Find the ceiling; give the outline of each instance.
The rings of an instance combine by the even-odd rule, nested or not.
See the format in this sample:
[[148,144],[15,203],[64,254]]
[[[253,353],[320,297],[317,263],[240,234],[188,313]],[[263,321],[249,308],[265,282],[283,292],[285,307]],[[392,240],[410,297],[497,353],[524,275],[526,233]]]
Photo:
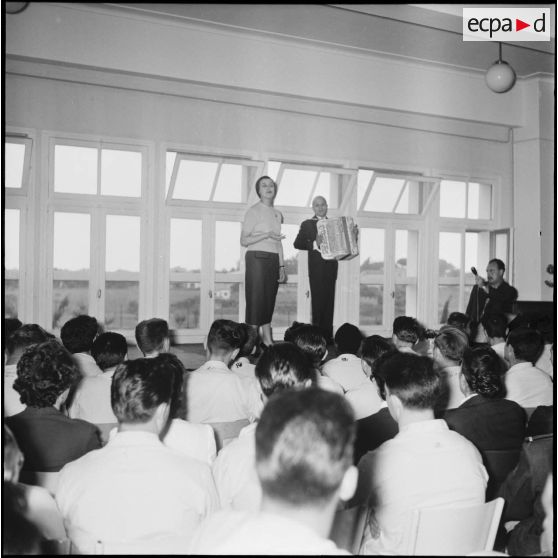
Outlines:
[[[131,13],[186,22],[194,22],[217,27],[318,44],[368,53],[473,71],[484,72],[498,57],[498,44],[491,42],[463,42],[462,37],[462,7],[475,7],[473,4],[262,4],[118,3],[92,4],[90,6],[103,7],[123,13]],[[551,7],[552,41],[541,42],[503,43],[502,58],[513,66],[519,78],[543,73],[555,75],[555,4],[545,4],[540,7]],[[519,3],[516,7],[530,7]],[[487,4],[476,4],[487,8]]]

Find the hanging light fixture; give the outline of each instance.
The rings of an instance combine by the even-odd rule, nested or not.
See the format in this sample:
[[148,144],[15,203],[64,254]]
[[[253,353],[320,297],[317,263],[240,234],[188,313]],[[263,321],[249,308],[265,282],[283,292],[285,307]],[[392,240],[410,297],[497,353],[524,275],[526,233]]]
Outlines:
[[499,59],[486,71],[485,79],[487,86],[493,91],[497,93],[503,93],[509,91],[515,83],[516,79],[516,74],[512,67],[506,62],[502,60],[502,44],[498,42],[499,46]]

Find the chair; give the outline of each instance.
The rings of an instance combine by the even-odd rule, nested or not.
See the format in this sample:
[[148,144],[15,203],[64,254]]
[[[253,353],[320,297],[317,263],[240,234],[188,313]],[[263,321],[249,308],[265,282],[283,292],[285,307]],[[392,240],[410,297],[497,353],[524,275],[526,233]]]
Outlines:
[[46,489],[54,496],[57,488],[59,477],[59,472],[28,471],[22,470],[19,476],[19,482],[31,485],[40,486]]
[[486,492],[486,499],[490,500],[496,496],[501,485],[506,479],[510,472],[515,468],[519,461],[520,453],[521,448],[510,450],[486,450],[482,451],[483,461],[489,476]]
[[365,505],[350,508],[337,510],[335,514],[329,537],[336,545],[338,548],[346,550],[354,555],[358,555],[362,540],[370,508]]
[[236,421],[228,422],[208,423],[213,429],[215,434],[216,448],[217,452],[229,443],[235,438],[237,438],[241,430],[250,423],[248,419],[242,419]]
[[504,503],[504,498],[497,498],[490,502],[466,506],[426,508],[414,510],[410,531],[408,555],[464,555],[481,551],[492,551],[496,536]]

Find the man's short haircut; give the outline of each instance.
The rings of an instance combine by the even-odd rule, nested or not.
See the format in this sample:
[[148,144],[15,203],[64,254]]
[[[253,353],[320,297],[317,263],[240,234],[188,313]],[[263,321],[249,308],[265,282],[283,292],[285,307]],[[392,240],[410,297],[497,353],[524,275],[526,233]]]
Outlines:
[[60,335],[63,344],[70,353],[81,353],[90,351],[94,340],[100,330],[97,320],[93,317],[86,315],[79,315],[69,320],[62,326]]
[[465,331],[470,328],[471,322],[470,318],[466,314],[459,312],[452,312],[448,317],[447,321],[447,325],[452,326]]
[[343,323],[335,333],[334,340],[337,350],[339,354],[352,354],[357,355],[363,338],[363,336],[359,328],[352,324],[348,323]]
[[492,258],[494,259],[489,260],[488,264],[489,264],[493,263],[497,265],[498,269],[502,271],[505,271],[506,268],[504,262],[500,259],[496,258]]
[[361,357],[371,368],[376,360],[383,354],[395,349],[392,344],[384,338],[378,335],[373,335],[366,338],[362,341],[360,351]]
[[135,337],[138,347],[143,354],[147,354],[162,350],[164,346],[165,340],[169,338],[169,327],[166,320],[158,318],[153,318],[139,322],[135,329]]
[[257,327],[255,327],[246,323],[240,323],[238,325],[242,338],[242,342],[239,353],[238,357],[248,357],[252,354],[253,350],[256,345],[258,341],[258,336]]
[[289,327],[285,330],[284,337],[284,341],[289,342],[294,342],[293,339],[294,339],[294,335],[297,329],[301,327],[310,325],[312,324],[295,321],[293,321],[290,327]]
[[103,371],[119,364],[124,361],[128,351],[127,340],[123,335],[115,332],[107,332],[99,335],[94,341],[91,350],[91,355],[99,366]]
[[171,403],[175,381],[175,373],[159,360],[152,358],[141,358],[133,360],[126,361],[118,366],[114,374],[111,386],[111,403],[114,414],[120,423],[144,423],[150,420],[154,415],[158,406],[163,403]]
[[211,354],[221,355],[229,353],[236,349],[240,349],[243,342],[243,334],[238,323],[231,320],[223,319],[218,319],[213,322],[208,333],[207,346]]
[[6,350],[9,355],[13,354],[18,351],[21,351],[33,345],[55,338],[55,336],[45,330],[37,324],[25,324],[17,329],[7,338],[6,345]]
[[255,374],[260,384],[263,393],[268,398],[275,393],[280,391],[303,386],[309,379],[313,385],[317,380],[315,371],[311,366],[306,356],[295,344],[288,342],[279,342],[272,345],[262,354],[257,363],[255,369]]
[[434,368],[433,361],[429,357],[398,352],[385,360],[382,366],[382,374],[385,381],[385,385],[389,390],[390,394],[398,397],[406,408],[413,409],[434,409],[441,395],[441,379],[439,374]]
[[418,341],[421,327],[415,318],[406,316],[398,316],[393,323],[393,334],[401,341],[414,344]]
[[292,342],[307,356],[312,367],[318,368],[327,352],[327,343],[320,327],[310,325],[304,325],[297,328],[293,333]]
[[354,415],[349,403],[341,395],[317,388],[310,388],[305,390],[284,392],[274,395],[264,407],[256,429],[256,469],[264,495],[292,506],[321,506],[328,502],[339,487],[348,468],[352,465],[355,430]]
[[507,326],[507,319],[505,315],[501,313],[492,313],[486,314],[481,318],[481,323],[486,333],[489,338],[505,338],[506,334]]
[[4,318],[4,329],[3,336],[5,340],[15,331],[23,325],[21,321],[17,318]]
[[488,398],[497,398],[501,396],[503,391],[503,387],[501,378],[502,370],[502,366],[500,358],[492,348],[486,347],[467,348],[463,355],[461,371],[469,387],[473,392]]
[[17,364],[17,376],[12,387],[20,394],[20,401],[27,406],[42,408],[52,406],[63,392],[74,385],[81,376],[70,353],[57,340],[50,340],[30,347],[24,352]]
[[450,326],[443,326],[440,330],[438,334],[434,339],[434,346],[438,348],[441,353],[445,358],[455,362],[460,362],[463,356],[464,351],[469,345],[469,340],[467,334],[458,328]]
[[538,359],[543,351],[544,345],[543,337],[538,330],[521,327],[513,330],[508,334],[506,341],[513,349],[514,353],[516,359],[534,364]]
[[392,347],[391,347],[389,351],[383,353],[375,360],[371,366],[371,376],[373,377],[378,389],[380,397],[385,401],[386,397],[385,388],[385,377],[388,372],[389,374],[389,368],[384,365],[392,356],[401,354],[399,351]]

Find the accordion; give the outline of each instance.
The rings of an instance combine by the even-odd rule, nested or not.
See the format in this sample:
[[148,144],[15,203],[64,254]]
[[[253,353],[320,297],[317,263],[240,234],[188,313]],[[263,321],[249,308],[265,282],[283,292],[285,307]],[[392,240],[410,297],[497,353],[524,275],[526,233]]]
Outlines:
[[327,260],[349,260],[355,257],[359,254],[358,243],[358,228],[352,217],[342,217],[330,219],[322,219],[317,222],[318,244],[323,258]]

